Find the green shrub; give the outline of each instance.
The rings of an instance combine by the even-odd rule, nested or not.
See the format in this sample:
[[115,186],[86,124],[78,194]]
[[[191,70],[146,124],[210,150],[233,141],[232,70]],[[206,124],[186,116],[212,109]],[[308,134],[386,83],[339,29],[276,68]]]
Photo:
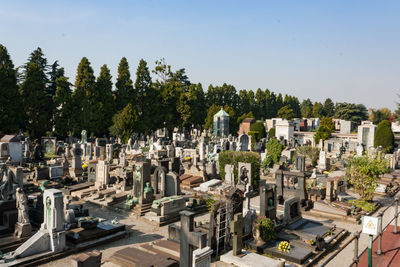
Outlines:
[[250,126],[250,131],[254,132],[258,132],[257,138],[257,142],[258,140],[266,137],[266,133],[264,124],[262,121],[258,121],[254,123]]
[[387,120],[382,120],[378,125],[375,134],[374,145],[375,147],[382,146],[385,152],[388,152],[393,150],[394,140],[394,136],[391,127],[391,123]]
[[375,210],[375,205],[373,203],[363,200],[359,199],[357,200],[349,200],[348,202],[349,204],[353,204],[357,207],[361,208],[366,211],[371,212]]
[[268,139],[273,139],[275,136],[276,131],[275,128],[271,128],[270,130],[269,128],[268,135]]
[[259,153],[254,152],[238,151],[239,152],[233,151],[224,151],[220,153],[218,158],[219,162],[220,174],[222,181],[225,177],[225,165],[228,164],[234,165],[234,169],[235,183],[237,183],[238,179],[238,163],[241,162],[247,163],[251,163],[252,186],[257,188],[259,184],[260,174],[260,168],[261,158]]
[[318,128],[314,137],[315,138],[315,142],[318,143],[322,139],[323,141],[331,137],[331,135],[335,130],[335,125],[331,117],[323,117]]
[[282,152],[284,148],[284,145],[280,143],[281,142],[277,139],[271,139],[267,142],[266,146],[267,152],[267,157],[270,156],[275,164],[279,163],[280,157]]
[[259,216],[255,222],[260,232],[260,236],[263,241],[267,242],[267,241],[275,239],[275,231],[274,222],[270,219],[263,216],[264,217]]

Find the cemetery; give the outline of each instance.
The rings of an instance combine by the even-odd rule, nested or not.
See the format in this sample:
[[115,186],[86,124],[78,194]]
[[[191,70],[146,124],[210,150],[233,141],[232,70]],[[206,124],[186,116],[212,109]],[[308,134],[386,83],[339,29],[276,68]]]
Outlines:
[[[247,261],[258,261],[275,265],[283,263],[309,267],[319,262],[351,234],[347,229],[340,227],[340,222],[360,224],[363,216],[372,216],[384,204],[383,200],[393,197],[399,189],[398,152],[386,154],[374,148],[364,150],[361,140],[355,150],[349,148],[335,136],[314,147],[297,143],[291,124],[279,121],[277,135],[259,141],[265,148],[258,150],[250,146],[252,137],[243,132],[237,137],[223,135],[224,130],[229,124],[229,115],[219,111],[214,119],[220,128],[213,132],[201,131],[181,132],[176,128],[170,141],[167,129],[160,129],[150,136],[132,134],[126,145],[117,139],[88,139],[84,129],[80,138],[68,138],[64,144],[53,137],[41,137],[41,143],[31,142],[27,136],[22,135],[1,139],[19,143],[23,149],[11,159],[4,145],[4,160],[1,166],[0,239],[1,263],[7,266],[28,266],[52,261],[109,242],[116,242],[127,235],[126,225],[107,215],[115,210],[130,220],[139,220],[164,231],[164,237],[149,244],[143,243],[138,246],[127,246],[108,257],[107,261],[121,266],[156,263],[161,266],[209,266],[213,261],[241,266]],[[371,164],[381,164],[373,189],[363,190],[359,183],[356,163],[364,159]],[[101,253],[74,258],[75,261],[101,260]],[[92,217],[88,205],[97,207],[104,217]],[[314,151],[315,158],[305,150]],[[49,158],[43,157],[48,154],[55,155]],[[218,116],[224,117],[218,124]],[[271,125],[267,120],[265,126]]]
[[[26,1],[16,10],[6,0],[0,9],[1,35],[5,42],[0,48],[0,266],[153,267],[253,267],[368,266],[400,266],[398,226],[400,190],[400,103],[386,101],[396,86],[397,76],[380,61],[396,52],[376,44],[396,30],[395,18],[387,14],[380,18],[378,12],[398,10],[387,3],[361,17],[351,9],[356,3],[346,5],[346,11],[336,15],[342,4],[323,3],[316,5],[293,3],[296,12],[289,13],[286,6],[276,3],[180,3],[171,1],[148,4],[141,1],[118,3],[92,2],[39,4]],[[190,69],[169,65],[164,58],[153,60],[164,53],[176,64],[186,60]],[[23,63],[21,52],[40,41],[45,46],[34,49]],[[94,56],[93,64],[83,55],[74,71],[70,66],[82,52]],[[108,65],[100,62],[120,57],[119,65]],[[356,8],[367,12],[374,3]],[[387,19],[392,27],[379,28]],[[138,61],[133,73],[131,57]],[[221,75],[229,77],[229,82],[220,81]],[[349,14],[351,21],[341,20]],[[378,102],[384,95],[386,102]]]

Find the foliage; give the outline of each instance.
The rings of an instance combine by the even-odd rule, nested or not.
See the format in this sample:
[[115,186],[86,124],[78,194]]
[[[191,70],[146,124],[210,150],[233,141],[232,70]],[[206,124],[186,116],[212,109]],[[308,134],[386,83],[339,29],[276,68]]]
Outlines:
[[126,143],[131,135],[136,129],[137,131],[138,123],[138,117],[136,112],[137,111],[133,109],[132,104],[129,103],[121,112],[114,115],[113,120],[113,124],[110,128],[110,133],[115,136],[119,137],[122,141]]
[[216,202],[214,198],[210,197],[209,197],[204,201],[206,201],[206,205],[209,212],[213,211],[212,210],[213,204]]
[[271,139],[275,138],[275,134],[276,132],[275,128],[271,128],[270,130],[269,128],[268,134],[268,138]]
[[335,129],[335,126],[333,121],[332,118],[328,117],[323,117],[318,128],[314,137],[316,143],[319,143],[320,140],[324,140],[323,141],[331,137],[331,133],[333,133]]
[[6,47],[0,44],[0,111],[0,126],[1,124],[0,134],[4,133],[12,133],[17,131],[22,125],[24,118],[24,113],[20,111],[22,104],[20,95],[18,90],[17,79],[17,73],[12,62],[7,50]]
[[312,114],[314,118],[321,118],[323,116],[324,112],[323,108],[323,104],[319,102],[315,102],[313,107]]
[[132,102],[136,101],[136,97],[134,94],[133,87],[133,83],[131,79],[131,75],[129,69],[129,65],[127,60],[124,56],[120,61],[118,68],[118,74],[115,86],[116,86],[115,95],[116,110],[119,111],[123,109],[128,103],[128,102]]
[[271,139],[267,142],[266,147],[267,152],[266,156],[267,158],[270,157],[273,163],[277,164],[279,162],[281,154],[285,146],[283,144],[282,145],[278,139]]
[[323,106],[323,112],[324,116],[329,117],[333,117],[335,113],[335,106],[333,102],[330,98],[327,98],[324,103]]
[[386,120],[390,120],[392,114],[389,108],[373,109],[372,107],[369,111],[369,121],[373,122],[373,124],[378,125],[381,121]]
[[392,151],[394,146],[394,135],[391,128],[391,124],[388,120],[384,120],[379,123],[375,133],[374,144],[375,148],[380,146],[387,152]]
[[238,124],[242,123],[243,120],[247,118],[255,118],[252,111],[248,112],[250,113],[244,113],[239,117],[237,118],[237,122]]
[[388,162],[384,159],[377,156],[372,156],[367,155],[363,156],[356,156],[349,160],[347,169],[348,177],[348,181],[352,184],[354,188],[360,195],[363,200],[367,201],[371,201],[376,188],[377,188],[378,184],[379,175],[386,173],[388,170]]
[[312,117],[313,105],[313,104],[309,98],[304,100],[303,101],[300,106],[301,114],[303,118],[308,118]]
[[365,106],[361,104],[347,103],[336,103],[335,109],[335,113],[334,117],[340,119],[351,121],[357,123],[355,124],[359,124],[362,120],[366,120],[367,118],[367,110]]
[[255,223],[258,228],[260,232],[260,236],[263,241],[267,242],[267,241],[275,239],[275,227],[274,223],[271,219],[267,218],[264,216],[260,216],[256,219]]
[[359,207],[366,211],[371,212],[375,211],[376,207],[373,203],[363,200],[359,200],[360,199],[356,200],[349,200],[348,203],[351,204],[356,205],[354,206]]
[[320,149],[316,147],[308,146],[298,146],[296,149],[296,153],[301,156],[304,156],[310,159],[314,167],[315,165],[316,167],[319,156]]
[[290,120],[294,119],[296,115],[295,116],[294,110],[289,106],[291,105],[286,105],[278,110],[278,117],[283,119]]
[[226,179],[225,178],[225,165],[228,164],[234,165],[234,169],[235,181],[236,183],[238,180],[238,163],[240,162],[247,163],[251,163],[251,172],[253,184],[252,183],[253,187],[257,188],[259,183],[260,175],[260,160],[261,162],[260,154],[255,152],[235,151],[224,151],[220,153],[218,158],[219,162],[220,174],[222,180]]
[[257,136],[257,142],[260,139],[265,138],[266,134],[264,123],[262,121],[258,121],[254,123],[250,126],[250,131],[253,131],[258,133]]

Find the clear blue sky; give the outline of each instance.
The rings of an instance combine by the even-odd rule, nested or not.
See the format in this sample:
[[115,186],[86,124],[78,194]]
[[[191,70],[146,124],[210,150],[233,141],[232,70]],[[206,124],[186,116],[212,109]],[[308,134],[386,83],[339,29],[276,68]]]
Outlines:
[[163,58],[175,69],[185,67],[191,82],[202,82],[204,90],[210,84],[219,85],[225,82],[233,85],[238,89],[255,90],[259,88],[296,95],[299,99],[310,98],[315,102],[330,97],[335,101],[363,103],[369,107],[388,107],[394,110],[400,91],[400,1],[253,1],[148,1],[30,1],[2,0],[0,6],[0,42],[7,47],[16,66],[23,65],[31,51],[40,46],[51,63],[57,59],[65,69],[70,81],[74,82],[77,65],[83,56],[88,57],[97,75],[102,64],[108,65],[115,78],[120,57],[127,56],[133,76],[140,58],[144,58],[152,68],[156,59]]

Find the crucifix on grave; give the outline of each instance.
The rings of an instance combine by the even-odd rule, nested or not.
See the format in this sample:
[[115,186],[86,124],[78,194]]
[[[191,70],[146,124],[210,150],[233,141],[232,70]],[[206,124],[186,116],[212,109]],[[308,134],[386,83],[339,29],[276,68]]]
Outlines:
[[[180,211],[181,219],[181,227],[174,224],[169,225],[168,232],[169,230],[169,239],[171,240],[180,242],[180,266],[182,267],[193,266],[193,252],[199,250],[204,250],[207,245],[207,234],[199,232],[194,232],[194,217],[195,213],[188,211]],[[207,254],[209,253],[209,256],[211,256],[212,251],[209,247]]]
[[239,213],[234,215],[234,220],[230,222],[230,228],[232,233],[233,239],[233,255],[236,256],[241,254],[242,252],[243,244],[242,240],[243,236],[244,220],[242,215],[243,214]]

